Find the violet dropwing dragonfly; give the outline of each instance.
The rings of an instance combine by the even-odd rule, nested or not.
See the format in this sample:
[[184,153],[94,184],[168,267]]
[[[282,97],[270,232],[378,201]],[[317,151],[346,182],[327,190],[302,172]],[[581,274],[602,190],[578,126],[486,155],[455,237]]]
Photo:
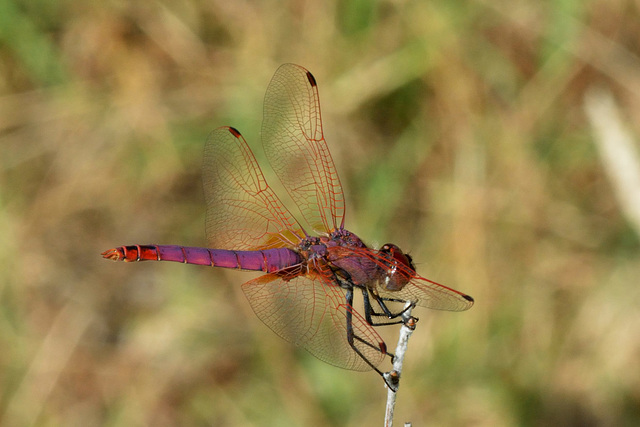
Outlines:
[[[393,302],[411,302],[415,305],[441,310],[460,311],[469,309],[475,303],[472,297],[417,275],[411,258],[392,243],[375,250],[365,245],[359,237],[344,228],[345,203],[343,190],[323,133],[317,84],[312,74],[300,65],[284,64],[277,70],[266,91],[262,132],[264,150],[273,169],[311,229],[303,228],[268,185],[252,152],[239,131],[231,127],[221,127],[212,132],[205,146],[203,178],[207,208],[206,232],[210,248],[189,247],[170,245],[129,245],[107,250],[102,255],[107,259],[129,261],[166,261],[265,272],[262,276],[244,283],[242,288],[254,312],[267,326],[284,339],[302,347],[321,360],[341,368],[358,371],[374,370],[385,378],[378,366],[388,354],[385,344],[373,326],[400,324],[403,310],[393,309]],[[353,306],[355,292],[361,292],[363,303],[362,311]]]

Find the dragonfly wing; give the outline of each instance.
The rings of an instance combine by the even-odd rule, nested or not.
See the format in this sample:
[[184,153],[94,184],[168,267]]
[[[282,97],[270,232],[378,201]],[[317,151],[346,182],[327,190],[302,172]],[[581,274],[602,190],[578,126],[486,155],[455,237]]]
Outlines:
[[344,195],[334,163],[323,135],[318,89],[314,78],[308,70],[295,64],[284,64],[276,72],[269,85],[265,96],[264,115],[262,130],[262,136],[265,152],[277,175],[306,220],[317,233],[327,232],[342,226],[345,207]]
[[[334,260],[340,258],[352,258],[351,264],[367,270],[360,276],[368,279],[371,283],[360,283],[374,289],[381,297],[415,302],[419,306],[437,310],[456,311],[463,311],[472,307],[474,303],[473,298],[463,293],[420,276],[413,270],[401,264],[394,265],[395,270],[393,274],[402,275],[406,278],[407,282],[400,290],[389,290],[383,287],[384,275],[388,273],[390,267],[389,260],[381,251],[364,248],[334,247],[330,251]],[[355,262],[359,258],[373,262]]]
[[352,313],[352,328],[356,335],[371,344],[370,346],[356,340],[355,344],[359,351],[374,365],[378,365],[386,355],[378,350],[384,343],[373,327],[366,323],[365,319],[346,303],[344,290],[332,284],[319,275],[315,277],[301,275],[288,279],[276,274],[267,274],[243,284],[242,288],[258,318],[277,334],[288,341],[302,347],[321,360],[341,368],[358,371],[364,371],[372,369],[351,347],[347,338],[347,313]]
[[221,127],[211,133],[205,146],[203,169],[203,178],[205,198],[207,206],[206,229],[209,244],[213,247],[224,249],[245,250],[264,249],[294,245],[304,236],[297,222],[268,185],[254,156],[243,137],[235,128]]
[[389,291],[378,287],[378,292],[380,296],[388,298],[395,298],[407,301],[414,301],[419,306],[437,310],[454,311],[462,311],[467,310],[473,306],[474,302],[473,298],[468,295],[435,282],[420,276],[416,276],[401,289],[397,291]]

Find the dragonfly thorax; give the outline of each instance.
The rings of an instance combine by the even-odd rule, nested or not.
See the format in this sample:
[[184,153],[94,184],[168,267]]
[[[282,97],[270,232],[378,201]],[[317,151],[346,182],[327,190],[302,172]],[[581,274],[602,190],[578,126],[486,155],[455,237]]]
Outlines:
[[330,240],[334,245],[350,247],[361,248],[366,248],[366,246],[358,236],[351,232],[343,228],[339,228],[331,232],[330,236]]

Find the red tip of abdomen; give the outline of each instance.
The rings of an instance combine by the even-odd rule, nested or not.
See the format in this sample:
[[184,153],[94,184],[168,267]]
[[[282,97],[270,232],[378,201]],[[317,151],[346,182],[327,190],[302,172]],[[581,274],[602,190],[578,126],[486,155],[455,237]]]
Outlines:
[[148,260],[159,260],[158,255],[157,247],[153,245],[131,245],[129,246],[122,246],[108,250],[102,253],[102,256],[107,259],[118,261],[132,262]]
[[116,261],[123,260],[125,256],[124,255],[123,247],[117,247],[119,248],[114,248],[107,250],[103,252],[102,253],[103,258],[112,260]]

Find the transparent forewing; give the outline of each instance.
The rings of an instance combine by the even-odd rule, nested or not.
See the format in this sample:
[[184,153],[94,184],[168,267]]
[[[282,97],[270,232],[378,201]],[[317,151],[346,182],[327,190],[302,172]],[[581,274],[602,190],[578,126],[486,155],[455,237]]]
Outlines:
[[391,298],[395,298],[407,301],[415,301],[418,306],[439,310],[454,311],[463,311],[467,310],[473,306],[474,301],[470,296],[420,276],[415,275],[411,280],[404,288],[398,291],[388,291],[378,287],[379,295],[383,297]]
[[414,271],[401,264],[394,265],[395,270],[393,274],[405,276],[407,282],[402,289],[393,291],[383,288],[385,274],[389,274],[391,266],[389,259],[380,251],[366,248],[356,248],[339,247],[331,249],[333,256],[350,257],[365,257],[374,263],[360,263],[368,268],[376,268],[377,271],[370,271],[362,275],[370,278],[370,282],[365,285],[374,290],[381,297],[415,302],[419,306],[437,310],[456,311],[463,311],[472,307],[474,303],[473,297],[420,276]]
[[244,139],[236,129],[222,126],[211,133],[205,146],[203,168],[203,178],[205,198],[207,207],[206,224],[206,231],[208,242],[211,247],[222,249],[249,250],[293,246],[303,237],[300,227],[272,190],[267,184],[254,156]]
[[266,154],[274,170],[291,197],[298,206],[305,219],[316,232],[326,232],[340,227],[343,221],[345,206],[344,196],[337,172],[323,135],[318,89],[314,78],[305,68],[292,64],[284,64],[276,72],[269,85],[265,96],[264,117],[262,132],[263,143]]
[[346,303],[344,290],[332,284],[319,275],[315,276],[301,275],[287,279],[275,274],[267,274],[243,284],[242,288],[258,318],[277,334],[288,341],[302,347],[319,359],[340,368],[359,371],[364,371],[372,369],[353,349],[349,344],[347,330],[347,314],[351,312],[353,333],[371,345],[365,344],[359,340],[354,340],[356,347],[375,367],[384,359],[384,353],[378,350],[384,346],[383,341],[374,329],[350,306]]

